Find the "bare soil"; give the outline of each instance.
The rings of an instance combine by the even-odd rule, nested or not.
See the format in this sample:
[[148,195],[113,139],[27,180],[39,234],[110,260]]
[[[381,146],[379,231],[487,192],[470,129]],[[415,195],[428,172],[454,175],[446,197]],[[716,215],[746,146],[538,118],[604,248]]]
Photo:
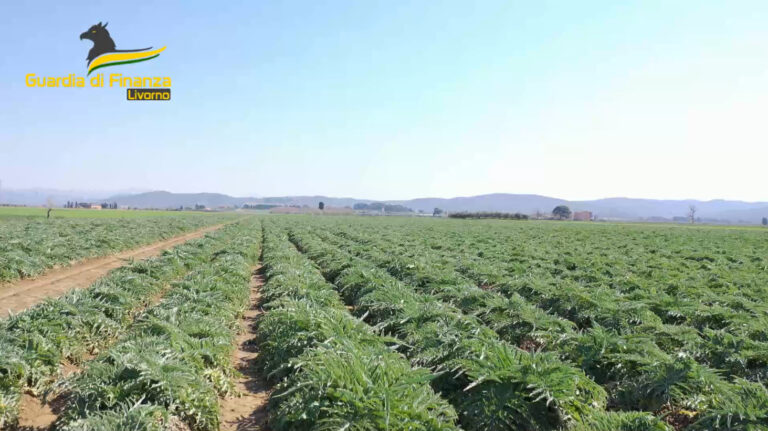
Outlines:
[[255,331],[254,327],[257,319],[262,313],[260,306],[260,288],[265,281],[261,270],[258,266],[253,273],[251,283],[250,307],[245,313],[241,323],[242,328],[236,340],[237,348],[233,356],[233,362],[236,368],[243,376],[236,381],[236,386],[240,396],[224,398],[220,400],[221,412],[221,422],[220,431],[238,431],[267,430],[266,422],[267,418],[266,407],[269,396],[269,389],[265,381],[260,378],[255,366],[255,362],[258,352],[254,343]]
[[676,431],[680,431],[685,429],[695,421],[697,412],[677,409],[668,404],[667,404],[654,414],[661,417],[666,422]]
[[111,270],[125,264],[127,260],[140,260],[158,255],[163,251],[190,240],[201,237],[222,227],[220,224],[158,242],[140,248],[122,252],[108,256],[86,260],[67,267],[53,269],[38,277],[31,279],[25,279],[12,283],[0,285],[0,318],[4,318],[11,314],[20,312],[50,297],[58,297],[73,289],[86,287],[105,275]]
[[[40,431],[50,429],[65,407],[69,397],[67,393],[62,393],[56,394],[54,398],[45,401],[40,397],[25,393],[21,397],[18,425],[13,429],[17,431]],[[80,367],[69,362],[65,362],[62,366],[61,371],[62,379],[81,371]]]

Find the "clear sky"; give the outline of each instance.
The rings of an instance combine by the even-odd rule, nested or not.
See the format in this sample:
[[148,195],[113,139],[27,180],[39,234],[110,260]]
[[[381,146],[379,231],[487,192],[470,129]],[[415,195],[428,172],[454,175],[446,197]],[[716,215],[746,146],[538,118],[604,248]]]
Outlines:
[[[429,1],[373,0],[319,1],[123,2],[91,1],[0,2],[0,176],[4,188],[113,189],[140,188],[184,192],[213,191],[239,195],[317,194],[378,199],[402,199],[428,196],[447,197],[498,192],[540,194],[569,199],[613,197],[767,200],[768,126],[768,1]],[[122,88],[26,88],[25,73],[47,76],[85,75],[89,43],[78,36],[96,22],[105,21],[119,49],[167,46],[167,51],[152,61],[102,70],[132,76],[171,76],[173,84],[171,102],[127,102]]]

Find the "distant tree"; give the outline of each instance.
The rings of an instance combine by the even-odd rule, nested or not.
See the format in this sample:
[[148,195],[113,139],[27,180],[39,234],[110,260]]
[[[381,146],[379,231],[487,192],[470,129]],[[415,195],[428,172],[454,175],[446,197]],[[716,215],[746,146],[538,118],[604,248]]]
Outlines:
[[320,201],[318,206],[319,210],[323,211],[325,206],[324,202]]
[[433,212],[433,216],[439,216],[443,214],[445,212],[442,209],[438,208],[434,208]]
[[50,198],[47,198],[47,219],[50,219],[50,216],[53,209],[54,205],[52,198],[48,197]]
[[689,205],[688,217],[691,224],[694,224],[696,220],[695,214],[696,216],[697,209],[695,205]]
[[536,220],[540,220],[543,216],[543,215],[541,211],[537,209],[534,216]]
[[764,226],[768,226],[768,217],[763,217],[762,220],[762,225]]
[[553,216],[558,218],[562,220],[563,219],[569,219],[571,216],[571,211],[569,207],[564,205],[559,205],[554,208],[552,212]]
[[384,211],[388,213],[407,213],[412,212],[414,211],[410,208],[406,207],[402,205],[394,204],[384,204]]

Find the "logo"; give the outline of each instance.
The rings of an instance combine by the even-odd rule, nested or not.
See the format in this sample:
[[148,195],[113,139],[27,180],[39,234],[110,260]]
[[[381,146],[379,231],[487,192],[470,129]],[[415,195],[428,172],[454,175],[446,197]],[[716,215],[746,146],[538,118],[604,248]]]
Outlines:
[[134,63],[150,60],[159,56],[160,53],[165,50],[165,47],[154,50],[150,47],[141,49],[123,50],[116,49],[116,45],[106,28],[109,23],[103,24],[100,22],[91,27],[80,35],[81,40],[85,39],[93,41],[93,46],[90,50],[86,59],[88,68],[88,76],[95,70],[106,67]]
[[171,76],[125,76],[120,73],[98,73],[90,77],[91,73],[102,68],[141,62],[156,58],[167,48],[153,49],[152,47],[139,49],[118,49],[107,28],[107,24],[99,22],[80,35],[80,40],[90,40],[93,44],[86,57],[88,74],[84,77],[71,72],[65,76],[39,76],[34,73],[26,73],[25,78],[25,86],[32,88],[110,88],[117,87],[126,89],[126,101],[166,101],[171,100]]

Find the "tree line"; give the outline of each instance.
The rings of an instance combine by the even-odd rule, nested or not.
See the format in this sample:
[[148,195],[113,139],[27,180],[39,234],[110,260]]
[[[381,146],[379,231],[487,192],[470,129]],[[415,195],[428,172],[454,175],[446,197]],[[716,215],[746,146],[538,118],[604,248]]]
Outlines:
[[[94,204],[87,202],[68,201],[63,208],[83,208],[90,209]],[[98,205],[103,209],[117,209],[119,205],[115,202],[110,203],[104,202],[100,204],[96,204],[94,205]]]
[[491,212],[457,212],[448,214],[448,218],[469,219],[503,219],[524,220],[528,220],[529,216],[525,214],[519,213]]

